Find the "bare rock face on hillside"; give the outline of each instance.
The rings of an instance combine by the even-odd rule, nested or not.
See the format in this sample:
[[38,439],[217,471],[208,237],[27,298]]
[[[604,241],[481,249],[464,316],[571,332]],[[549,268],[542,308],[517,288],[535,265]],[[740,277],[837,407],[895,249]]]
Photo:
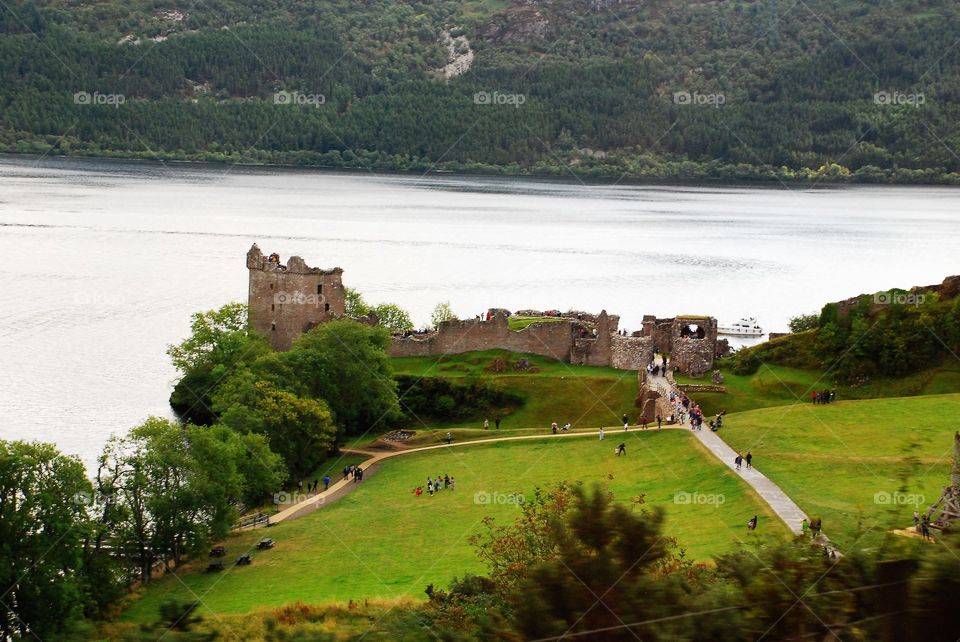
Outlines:
[[946,277],[942,283],[937,289],[941,299],[948,299],[956,297],[960,292],[960,276],[955,275],[955,276]]
[[480,34],[483,39],[504,44],[520,44],[543,41],[547,39],[552,30],[552,24],[546,13],[536,6],[528,5],[510,8],[494,17],[481,29]]

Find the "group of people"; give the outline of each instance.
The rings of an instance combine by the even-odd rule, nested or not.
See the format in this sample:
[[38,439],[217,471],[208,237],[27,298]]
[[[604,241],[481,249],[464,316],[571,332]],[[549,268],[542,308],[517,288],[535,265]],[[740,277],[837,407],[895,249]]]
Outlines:
[[744,463],[747,469],[752,469],[752,454],[749,450],[748,450],[745,456],[738,452],[734,460],[736,469],[736,470],[740,471]]
[[820,392],[815,391],[811,393],[812,402],[815,404],[828,404],[836,400],[836,394],[835,390],[826,390],[818,391]]
[[[427,478],[427,493],[432,497],[442,489],[455,490],[455,479],[446,474],[442,476],[438,475],[435,480],[429,476]],[[424,492],[423,486],[417,486],[413,491],[416,497],[421,496]]]
[[668,358],[664,355],[660,357],[659,353],[655,353],[654,358],[646,367],[648,375],[657,376],[662,373],[665,377],[668,369]]
[[[497,416],[494,421],[496,431],[500,429],[501,421],[501,417]],[[489,419],[485,418],[483,424],[483,430],[490,430],[490,423]]]
[[[551,425],[552,434],[556,434],[560,431],[566,432],[572,429],[572,425],[569,421],[560,428],[555,420]],[[601,435],[601,439],[603,438]]]
[[[306,482],[306,492],[309,493],[317,492],[319,484],[322,481],[319,479],[315,479],[311,482]],[[324,486],[324,491],[328,490],[331,481],[329,475],[325,475],[322,479]],[[298,481],[298,489],[302,494],[305,485],[303,480]]]
[[343,479],[346,480],[352,477],[354,483],[362,481],[363,477],[363,469],[358,465],[349,465],[344,467],[343,472]]

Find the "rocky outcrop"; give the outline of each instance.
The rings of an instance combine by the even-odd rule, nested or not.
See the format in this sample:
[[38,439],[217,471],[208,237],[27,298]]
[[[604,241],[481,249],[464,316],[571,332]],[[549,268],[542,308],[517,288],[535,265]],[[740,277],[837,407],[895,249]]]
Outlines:
[[480,34],[483,39],[503,44],[522,44],[547,40],[552,32],[552,23],[545,12],[534,6],[522,6],[511,8],[497,15],[481,29]]
[[447,64],[436,71],[436,75],[447,80],[464,74],[470,69],[475,55],[466,36],[462,35],[453,36],[449,30],[441,33],[441,40],[448,52]]

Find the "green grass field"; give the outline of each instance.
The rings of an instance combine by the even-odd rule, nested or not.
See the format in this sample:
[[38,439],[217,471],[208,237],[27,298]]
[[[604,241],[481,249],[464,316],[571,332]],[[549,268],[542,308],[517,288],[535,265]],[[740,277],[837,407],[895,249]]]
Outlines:
[[775,482],[808,514],[822,516],[826,533],[842,548],[854,545],[875,546],[883,540],[883,531],[909,525],[914,509],[922,511],[939,498],[942,487],[948,483],[956,418],[960,410],[960,394],[836,402],[822,407],[807,403],[752,411],[729,416],[720,434],[732,448],[743,451],[752,450],[755,466]]
[[[562,425],[569,421],[575,427],[596,428],[621,424],[621,416],[625,413],[635,422],[637,412],[635,404],[638,389],[636,372],[600,367],[576,366],[539,356],[515,354],[500,350],[492,350],[439,357],[422,358],[416,357],[396,358],[391,361],[397,374],[457,378],[481,375],[485,381],[525,398],[524,406],[502,417],[501,430],[548,430],[553,420]],[[470,421],[438,422],[409,426],[419,429],[481,428],[484,417],[477,417]],[[533,368],[527,372],[508,371],[503,373],[491,372],[490,367],[497,358],[508,358],[511,365],[525,357]],[[495,417],[489,416],[491,426]]]
[[[503,502],[512,493],[530,495],[535,487],[562,480],[607,483],[619,502],[628,502],[643,492],[648,505],[664,506],[668,512],[666,534],[675,537],[693,559],[703,560],[729,550],[748,537],[745,523],[755,514],[762,516],[760,535],[787,536],[787,530],[741,480],[703,451],[691,435],[685,431],[637,432],[626,435],[628,455],[617,459],[612,452],[622,437],[612,430],[604,442],[589,437],[493,444],[418,453],[391,459],[342,500],[309,515],[265,529],[232,535],[226,542],[229,563],[266,535],[278,542],[273,551],[253,552],[254,564],[215,574],[196,572],[206,564],[205,558],[179,569],[176,577],[162,578],[145,590],[123,615],[124,621],[143,622],[155,620],[159,604],[169,598],[202,601],[204,613],[241,613],[301,601],[307,603],[413,596],[421,599],[428,583],[445,586],[453,576],[484,570],[467,538],[481,530],[481,519],[489,515],[507,523],[519,514],[517,506]],[[437,474],[451,474],[456,478],[457,490],[416,498],[411,490]],[[690,503],[675,503],[678,492],[696,494]]]

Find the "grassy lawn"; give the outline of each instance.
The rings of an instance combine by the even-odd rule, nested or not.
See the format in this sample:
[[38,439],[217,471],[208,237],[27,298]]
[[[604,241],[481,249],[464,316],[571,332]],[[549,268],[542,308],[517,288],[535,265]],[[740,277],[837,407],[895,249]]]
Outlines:
[[[391,361],[397,374],[458,378],[481,375],[485,381],[525,398],[525,403],[513,412],[502,415],[501,431],[524,430],[548,430],[553,420],[562,425],[569,421],[575,428],[619,425],[625,412],[633,423],[636,419],[637,376],[635,372],[602,367],[577,366],[538,356],[517,354],[499,350],[493,350],[429,358],[396,358]],[[409,426],[418,429],[436,429],[445,434],[447,430],[482,428],[484,417],[477,417],[466,421],[430,422]],[[507,358],[512,365],[522,358],[528,359],[533,371],[521,372],[512,370],[502,373],[490,372],[490,366],[498,358]],[[494,426],[494,415],[487,417]],[[454,432],[459,438],[464,434]]]
[[508,318],[508,327],[515,332],[525,328],[530,325],[537,323],[552,323],[569,320],[561,317],[533,316],[523,316],[513,315]]
[[[774,481],[809,514],[823,517],[825,531],[842,547],[852,545],[862,535],[859,545],[874,546],[884,540],[883,530],[910,525],[913,510],[922,511],[938,499],[949,478],[956,417],[960,411],[960,394],[837,402],[823,407],[807,403],[729,415],[721,436],[735,449],[754,453],[755,466]],[[907,494],[902,498],[885,501],[898,492]]]
[[[819,372],[774,365],[762,364],[754,375],[734,375],[727,370],[722,370],[727,393],[691,393],[692,397],[700,404],[708,416],[724,409],[731,413],[787,404],[796,403],[798,399],[806,400],[813,388],[821,389],[830,386],[832,382],[823,378]],[[695,379],[677,373],[676,378],[677,383],[710,384],[710,377]]]
[[[605,481],[622,503],[644,492],[647,505],[664,506],[668,512],[667,534],[676,538],[692,558],[702,560],[729,550],[748,537],[745,524],[755,514],[761,515],[761,535],[786,536],[786,528],[775,519],[749,488],[721,464],[711,459],[687,431],[629,433],[626,438],[628,456],[616,458],[612,451],[621,438],[614,430],[603,443],[591,437],[494,444],[412,454],[389,461],[340,501],[305,517],[264,529],[233,535],[227,541],[228,563],[251,548],[261,537],[270,536],[278,542],[273,550],[253,553],[255,563],[216,574],[196,572],[207,563],[205,558],[181,568],[175,577],[162,578],[142,592],[123,615],[125,622],[153,621],[164,599],[201,600],[203,613],[241,613],[299,601],[310,603],[410,596],[421,598],[428,583],[445,586],[452,577],[485,570],[467,539],[481,530],[480,520],[487,515],[506,522],[520,514],[516,505],[502,502],[512,493],[531,495],[535,486],[562,480]],[[457,490],[415,497],[411,489],[437,474],[452,474],[456,479]],[[676,503],[674,497],[679,493],[702,493],[700,501]],[[708,497],[722,496],[723,503],[707,502]]]

